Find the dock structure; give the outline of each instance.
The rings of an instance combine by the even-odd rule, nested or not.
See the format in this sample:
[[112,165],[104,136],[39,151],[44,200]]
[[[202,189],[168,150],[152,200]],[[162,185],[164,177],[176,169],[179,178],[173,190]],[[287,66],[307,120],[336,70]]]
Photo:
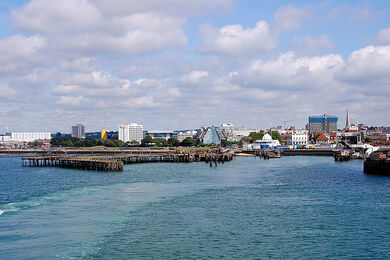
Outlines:
[[162,162],[185,163],[205,161],[206,163],[210,163],[210,167],[214,163],[215,167],[219,163],[232,160],[234,157],[234,152],[228,151],[214,150],[216,151],[193,151],[174,153],[170,152],[166,153],[137,153],[98,155],[82,156],[44,156],[22,157],[22,166],[43,167],[54,167],[102,171],[123,171],[123,165],[126,164],[139,163]]
[[364,162],[364,172],[367,174],[374,174],[390,176],[390,151],[379,151],[372,154],[371,154],[369,158],[367,158]]
[[335,151],[332,149],[282,149],[281,152],[283,156],[334,156]]

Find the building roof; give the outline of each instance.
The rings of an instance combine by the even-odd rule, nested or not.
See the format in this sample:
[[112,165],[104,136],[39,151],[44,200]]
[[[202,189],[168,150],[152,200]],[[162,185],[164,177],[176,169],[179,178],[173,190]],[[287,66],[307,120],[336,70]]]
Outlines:
[[263,141],[271,141],[272,139],[272,138],[267,132],[262,138]]
[[175,131],[169,130],[147,130],[145,131],[151,134],[162,133],[169,133],[171,134]]
[[318,141],[327,141],[330,139],[327,137],[323,134],[322,134],[315,140]]

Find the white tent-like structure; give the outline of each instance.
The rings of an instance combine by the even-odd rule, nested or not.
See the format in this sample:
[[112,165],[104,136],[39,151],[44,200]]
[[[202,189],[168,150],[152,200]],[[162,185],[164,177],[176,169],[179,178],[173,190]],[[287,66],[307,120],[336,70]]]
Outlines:
[[280,145],[280,142],[277,140],[273,140],[271,136],[267,133],[263,136],[262,140],[256,140],[255,142],[256,144],[260,144],[261,149],[266,148],[273,148]]

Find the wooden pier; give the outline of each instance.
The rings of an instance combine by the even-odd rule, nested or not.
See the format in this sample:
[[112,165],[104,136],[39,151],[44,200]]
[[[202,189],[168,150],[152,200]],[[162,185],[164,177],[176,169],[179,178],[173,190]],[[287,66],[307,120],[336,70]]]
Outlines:
[[22,157],[22,166],[39,167],[54,167],[102,171],[123,171],[123,164],[139,163],[162,162],[184,163],[197,162],[203,161],[210,164],[210,166],[215,165],[234,159],[234,152],[230,151],[213,150],[211,151],[195,151],[171,153],[172,152],[164,153],[139,153],[117,154],[101,155],[79,156],[44,156]]

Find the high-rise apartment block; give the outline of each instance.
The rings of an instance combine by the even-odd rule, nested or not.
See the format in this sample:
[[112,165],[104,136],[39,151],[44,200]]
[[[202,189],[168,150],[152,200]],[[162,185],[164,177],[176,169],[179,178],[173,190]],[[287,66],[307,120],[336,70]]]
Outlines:
[[76,126],[72,126],[72,137],[81,138],[85,138],[85,127],[81,124],[77,124]]
[[309,129],[308,129],[310,134],[314,135],[317,133],[330,133],[337,130],[337,127],[338,117],[325,114],[323,115],[313,116],[309,116]]
[[118,139],[123,141],[124,142],[134,141],[141,142],[141,141],[143,138],[143,125],[142,125],[135,123],[131,123],[129,124],[123,124],[118,126]]

